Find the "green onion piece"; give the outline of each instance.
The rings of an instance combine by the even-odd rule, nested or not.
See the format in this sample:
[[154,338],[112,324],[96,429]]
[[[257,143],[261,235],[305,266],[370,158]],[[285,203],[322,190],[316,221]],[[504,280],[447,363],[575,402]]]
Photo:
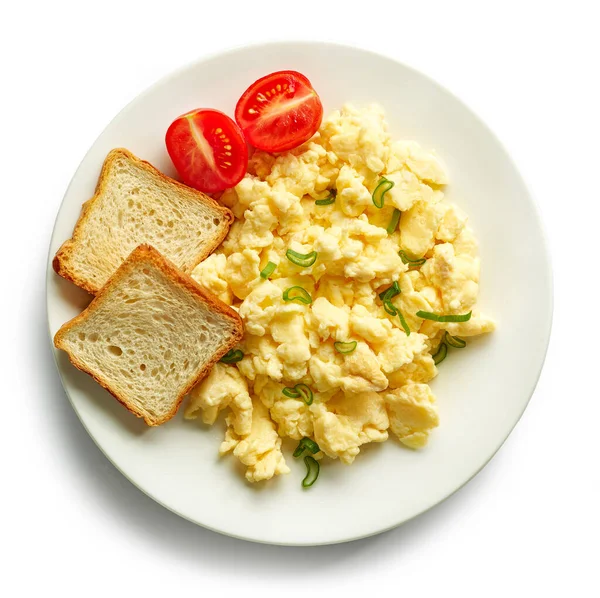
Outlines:
[[383,305],[385,310],[389,315],[393,316],[397,315],[398,311],[395,306],[390,302],[392,301],[387,299],[383,301]]
[[389,315],[394,316],[398,315],[399,317],[400,323],[403,329],[407,336],[410,336],[411,331],[401,311],[392,304],[390,300],[386,300],[383,304],[385,310]]
[[298,384],[293,387],[286,387],[282,390],[282,394],[290,398],[301,398],[307,405],[311,405],[313,402],[313,392],[307,385],[303,384]]
[[398,225],[400,219],[401,213],[397,208],[394,208],[391,219],[386,229],[388,234],[392,234],[396,229]]
[[240,361],[244,358],[244,353],[238,349],[234,350],[232,349],[223,356],[220,360],[222,363],[231,364],[236,363]]
[[409,258],[404,250],[399,250],[398,254],[401,258],[402,262],[405,264],[409,264],[410,267],[418,267],[424,265],[427,260],[424,258],[417,259],[413,259]]
[[378,208],[383,208],[385,199],[384,198],[385,194],[396,184],[394,182],[390,181],[383,176],[377,185],[372,195],[372,200],[374,205]]
[[466,347],[466,341],[459,337],[450,335],[446,330],[445,335],[444,342],[448,345],[455,348],[462,348]]
[[472,310],[466,314],[458,315],[440,315],[420,310],[415,315],[424,319],[439,322],[465,322],[470,320],[472,314]]
[[379,297],[384,303],[386,300],[390,300],[401,292],[398,282],[394,281],[392,285],[387,289],[380,293],[379,292]]
[[320,466],[318,462],[312,456],[307,456],[303,458],[307,469],[307,473],[305,477],[302,482],[302,486],[305,488],[311,487],[317,479],[319,475],[320,471]]
[[410,336],[411,331],[402,313],[398,308],[397,311],[400,321],[402,327],[407,336]]
[[302,254],[292,250],[288,249],[286,252],[287,259],[296,265],[303,267],[308,267],[314,264],[317,258],[317,252],[313,251],[307,254]]
[[335,203],[335,198],[331,196],[328,197],[320,200],[315,200],[315,205],[320,206],[326,206]]
[[357,341],[353,341],[345,342],[338,341],[334,343],[334,347],[339,353],[344,354],[350,354],[356,349],[357,345]]
[[308,449],[312,454],[316,454],[321,451],[320,450],[318,443],[307,437],[304,437],[302,441],[306,449]]
[[437,352],[432,356],[434,361],[434,364],[437,365],[443,361],[446,358],[447,354],[447,345],[443,342],[442,342],[439,347]]
[[273,273],[277,266],[275,263],[269,261],[265,267],[260,273],[260,277],[264,279],[268,279],[269,276]]
[[319,445],[314,441],[307,437],[303,437],[300,441],[298,446],[294,452],[292,457],[297,458],[301,456],[306,449],[313,454],[319,453],[320,449]]
[[383,303],[384,310],[390,315],[393,316],[399,315],[400,323],[407,336],[410,336],[410,329],[401,311],[392,304],[391,299],[401,293],[399,285],[397,281],[394,281],[391,287],[380,293],[379,296]]
[[294,286],[285,290],[283,294],[283,300],[287,302],[296,301],[307,305],[312,303],[312,299],[310,295],[303,287],[299,286]]
[[379,294],[380,299],[382,300],[383,304],[385,310],[389,315],[394,316],[399,312],[392,303],[391,299],[396,296],[401,292],[398,282],[394,281],[390,287]]
[[299,392],[300,396],[304,401],[307,405],[311,405],[313,402],[313,393],[311,389],[307,385],[303,384],[298,384],[294,387],[298,393]]
[[335,189],[331,189],[333,190],[330,190],[330,194],[325,198],[321,199],[315,201],[315,205],[320,206],[324,206],[333,204],[335,201],[336,196],[337,192]]

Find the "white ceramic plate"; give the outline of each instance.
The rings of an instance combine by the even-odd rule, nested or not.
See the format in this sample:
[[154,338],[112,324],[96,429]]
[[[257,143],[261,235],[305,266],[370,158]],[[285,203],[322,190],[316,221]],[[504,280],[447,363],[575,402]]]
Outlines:
[[544,236],[535,205],[517,169],[495,136],[461,101],[427,77],[388,58],[355,48],[313,42],[309,43],[281,43],[241,48],[202,60],[162,80],[127,106],[108,126],[89,151],[74,176],[59,212],[51,242],[47,289],[49,326],[51,334],[88,304],[88,296],[54,274],[50,262],[61,243],[70,236],[83,202],[92,196],[103,159],[111,148],[124,146],[169,174],[174,174],[164,146],[164,133],[175,116],[197,107],[215,107],[232,115],[237,98],[252,81],[272,71],[291,68],[307,75],[323,100],[326,113],[348,101],[358,104],[376,101],[385,108],[393,137],[417,140],[427,148],[435,148],[447,165],[452,180],[447,195],[467,212],[479,240],[482,260],[480,307],[499,322],[495,333],[470,342],[466,350],[452,352],[431,385],[438,399],[441,422],[424,451],[412,452],[393,441],[365,447],[351,468],[334,461],[324,464],[317,484],[307,492],[300,488],[305,465],[288,458],[292,473],[261,485],[248,485],[240,474],[240,466],[233,457],[219,459],[217,452],[224,431],[221,424],[210,428],[183,420],[182,413],[165,425],[153,430],[130,414],[86,375],[72,367],[64,353],[55,355],[65,390],[88,433],[120,471],[157,502],[195,523],[232,536],[260,542],[295,545],[335,543],[364,537],[397,526],[445,499],[475,475],[498,450],[525,409],[540,374],[550,334],[552,307],[551,271]]

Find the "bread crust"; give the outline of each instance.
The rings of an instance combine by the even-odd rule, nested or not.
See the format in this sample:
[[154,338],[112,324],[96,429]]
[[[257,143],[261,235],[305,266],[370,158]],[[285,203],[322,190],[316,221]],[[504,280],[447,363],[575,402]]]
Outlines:
[[[133,251],[102,288],[85,310],[71,320],[62,325],[54,337],[54,345],[67,353],[72,364],[80,370],[88,374],[111,394],[124,406],[137,417],[143,418],[148,426],[157,426],[171,419],[177,412],[184,398],[198,382],[204,378],[218,361],[242,339],[244,330],[242,320],[235,310],[228,306],[214,295],[203,288],[193,279],[182,271],[150,245],[142,244]],[[146,264],[147,262],[153,265],[179,286],[198,298],[212,309],[230,320],[233,327],[233,335],[215,354],[200,372],[184,389],[177,397],[173,409],[163,417],[155,419],[135,407],[110,386],[110,381],[104,378],[100,372],[91,371],[65,346],[64,337],[71,329],[87,319],[102,303],[110,288],[121,281],[123,277],[139,264]]]
[[233,214],[228,208],[202,192],[187,186],[165,175],[148,162],[137,157],[125,148],[115,148],[109,152],[103,164],[93,197],[82,204],[81,212],[73,231],[72,237],[63,243],[53,258],[52,267],[57,274],[92,294],[96,294],[100,289],[92,282],[77,275],[69,266],[75,247],[83,236],[82,229],[91,212],[96,201],[103,193],[107,185],[113,163],[120,157],[124,157],[156,176],[164,182],[197,196],[199,200],[209,204],[215,209],[221,212],[226,221],[222,231],[215,239],[214,243],[199,254],[197,259],[191,268],[190,272],[201,262],[205,259],[220,245],[227,235],[234,220]]

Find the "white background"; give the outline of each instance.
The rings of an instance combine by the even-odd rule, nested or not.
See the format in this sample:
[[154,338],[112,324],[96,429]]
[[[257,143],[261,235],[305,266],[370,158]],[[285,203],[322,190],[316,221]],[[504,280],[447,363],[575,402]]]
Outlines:
[[[598,86],[600,48],[594,2],[477,1],[351,2],[176,2],[104,2],[14,2],[2,7],[0,121],[2,294],[3,334],[1,369],[4,424],[0,432],[2,463],[2,594],[13,597],[57,591],[63,596],[155,596],[190,591],[199,596],[245,594],[266,596],[357,595],[391,592],[395,596],[578,596],[599,595],[597,538],[600,532],[600,391],[597,379],[600,329],[598,235],[600,215],[600,94]],[[544,372],[526,413],[500,452],[473,481],[439,507],[391,532],[354,543],[320,548],[285,548],[256,545],[223,537],[190,524],[154,503],[118,473],[87,436],[65,397],[52,358],[46,327],[44,281],[50,231],[63,194],[81,158],[109,120],[133,97],[171,70],[204,55],[244,43],[273,39],[318,39],[351,43],[390,55],[437,79],[471,106],[499,136],[518,163],[539,204],[551,244],[555,281],[555,313],[553,334]]]

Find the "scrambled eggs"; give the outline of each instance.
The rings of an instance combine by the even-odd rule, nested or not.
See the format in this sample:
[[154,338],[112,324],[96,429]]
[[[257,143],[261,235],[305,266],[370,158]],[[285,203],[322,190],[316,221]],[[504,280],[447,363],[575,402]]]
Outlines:
[[[433,358],[446,332],[465,337],[492,331],[495,323],[476,310],[480,266],[476,242],[463,211],[445,200],[441,188],[448,180],[439,159],[412,141],[392,141],[381,108],[372,105],[361,111],[349,105],[329,116],[313,139],[301,147],[277,156],[256,150],[250,160],[249,172],[236,187],[224,192],[220,200],[233,211],[237,219],[221,248],[194,269],[193,278],[239,312],[244,322],[243,359],[233,365],[218,363],[207,378],[193,390],[185,414],[188,419],[200,415],[205,423],[214,423],[220,411],[228,409],[226,435],[219,452],[232,453],[247,467],[246,477],[251,483],[289,472],[281,449],[282,437],[315,439],[325,456],[351,464],[365,443],[386,441],[390,432],[406,447],[422,448],[439,420],[434,396],[427,383],[438,374]],[[401,291],[390,302],[403,316],[411,332],[407,335],[398,316],[387,311],[378,295],[396,281]],[[441,315],[474,313],[468,322],[436,322],[418,317],[419,310]],[[306,383],[315,396],[311,405],[282,393],[284,388]],[[384,207],[375,207],[372,196],[382,177],[395,184],[384,195]],[[301,254],[317,253],[317,260],[305,268],[285,257],[288,249]],[[308,293],[310,302],[284,300],[284,291],[298,286]],[[390,233],[386,232],[395,208],[402,211],[398,227]],[[277,267],[267,280],[259,274],[270,261]],[[342,354],[333,343],[355,343],[355,349]],[[314,203],[329,197],[336,200],[327,206]],[[405,264],[398,250],[411,260],[426,260]]]

